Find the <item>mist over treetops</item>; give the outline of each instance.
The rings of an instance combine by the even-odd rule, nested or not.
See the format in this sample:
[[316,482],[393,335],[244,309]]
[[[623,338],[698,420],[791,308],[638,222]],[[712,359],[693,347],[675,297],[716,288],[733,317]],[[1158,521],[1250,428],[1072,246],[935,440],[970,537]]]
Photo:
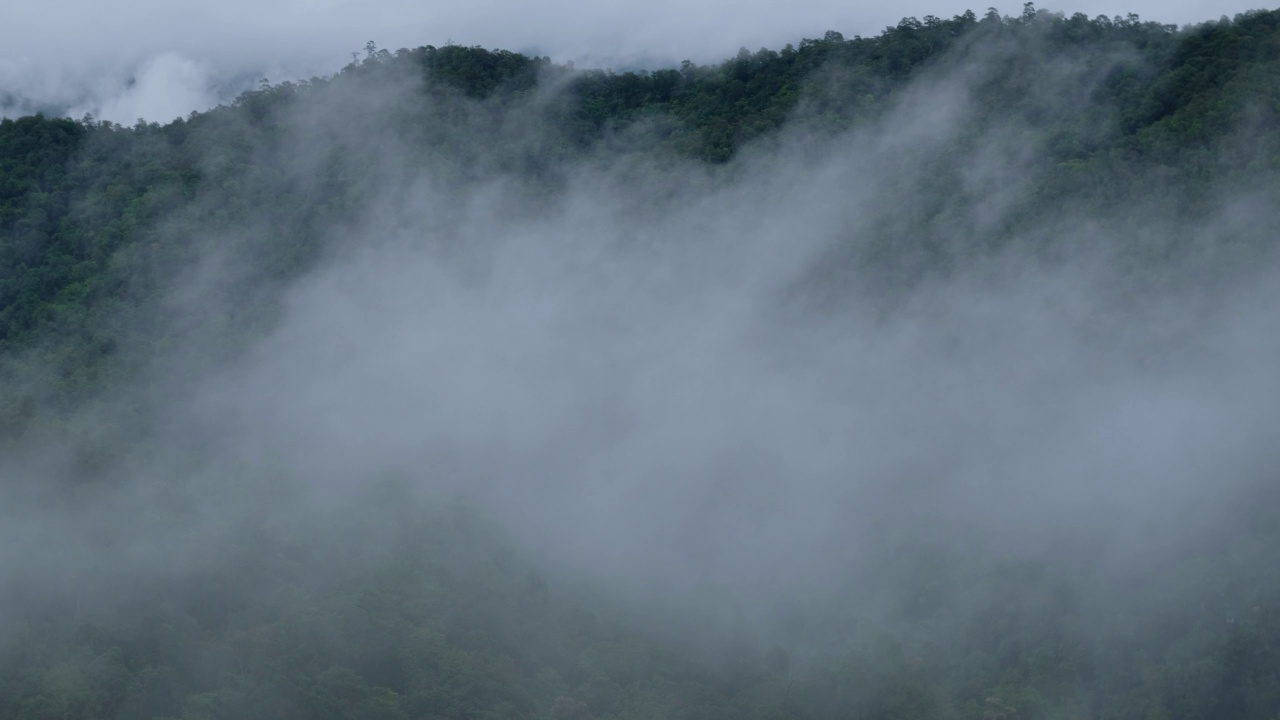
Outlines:
[[0,718],[553,718],[559,720],[857,718],[872,720],[1273,719],[1280,705],[1280,362],[1280,11],[1259,10],[1192,26],[1035,10],[906,19],[873,37],[824,36],[703,65],[637,70],[580,69],[550,58],[455,44],[389,50],[370,43],[332,76],[262,83],[226,104],[165,123],[31,115],[0,119]]

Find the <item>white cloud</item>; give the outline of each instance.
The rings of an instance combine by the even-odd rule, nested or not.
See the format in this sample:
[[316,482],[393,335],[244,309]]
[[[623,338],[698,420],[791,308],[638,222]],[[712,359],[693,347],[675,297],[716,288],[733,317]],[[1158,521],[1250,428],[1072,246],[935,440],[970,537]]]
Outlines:
[[108,95],[105,101],[92,102],[70,113],[75,118],[87,112],[99,117],[119,122],[127,122],[127,118],[142,118],[158,121],[166,121],[185,116],[193,109],[210,107],[217,99],[210,88],[209,72],[206,66],[176,53],[164,53],[144,62],[138,73],[118,94]]

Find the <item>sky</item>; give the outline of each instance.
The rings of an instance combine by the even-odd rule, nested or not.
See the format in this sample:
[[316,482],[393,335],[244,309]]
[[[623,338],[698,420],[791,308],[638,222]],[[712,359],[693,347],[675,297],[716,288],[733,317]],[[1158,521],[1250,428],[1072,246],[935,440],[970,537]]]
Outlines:
[[[195,5],[149,0],[104,3],[81,0],[54,4],[32,0],[6,0],[0,14],[0,115],[15,116],[39,110],[79,117],[86,113],[129,125],[139,118],[164,122],[230,99],[262,78],[279,81],[333,73],[370,40],[387,49],[453,43],[510,49],[590,66],[624,67],[674,65],[685,59],[710,63],[732,55],[739,48],[777,47],[835,29],[847,36],[875,34],[907,15],[951,17],[968,9],[983,13],[985,3],[964,4],[956,0],[916,0],[896,4],[802,0],[792,2],[651,0],[647,2],[552,0],[536,3],[482,0],[466,3],[401,0],[233,0]],[[1244,11],[1256,5],[1190,0],[1157,3],[1150,0],[1082,0],[1072,5],[1041,4],[1042,9],[1112,15],[1132,13],[1160,22],[1188,24]],[[1021,12],[1020,3],[995,3],[1005,15]]]

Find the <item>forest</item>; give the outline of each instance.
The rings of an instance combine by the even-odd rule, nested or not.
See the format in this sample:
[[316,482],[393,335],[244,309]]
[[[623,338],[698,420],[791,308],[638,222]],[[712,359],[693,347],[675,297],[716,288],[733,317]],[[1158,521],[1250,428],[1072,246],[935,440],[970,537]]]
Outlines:
[[907,18],[873,37],[824,36],[703,65],[609,71],[466,45],[387,50],[371,42],[333,75],[261,84],[223,105],[163,124],[38,115],[0,119],[0,717],[17,719],[458,719],[1275,720],[1280,699],[1280,257],[1280,9],[1182,27],[1139,19],[1039,11],[1029,2],[1021,14]]

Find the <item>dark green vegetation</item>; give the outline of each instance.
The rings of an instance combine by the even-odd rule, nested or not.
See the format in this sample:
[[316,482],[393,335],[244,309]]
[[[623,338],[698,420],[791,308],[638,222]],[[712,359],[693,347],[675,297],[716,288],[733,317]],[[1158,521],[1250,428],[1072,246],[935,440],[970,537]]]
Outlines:
[[[640,206],[742,174],[753,153],[795,152],[876,122],[961,78],[973,110],[949,148],[901,147],[903,172],[882,177],[894,206],[877,217],[871,241],[839,248],[812,274],[829,307],[857,273],[881,300],[1018,241],[1047,258],[1064,252],[1057,229],[1074,218],[1135,218],[1131,241],[1116,260],[1147,283],[1185,283],[1188,266],[1211,253],[1224,280],[1270,251],[1276,231],[1248,223],[1222,225],[1212,252],[1174,230],[1151,237],[1136,218],[1160,217],[1173,229],[1210,222],[1228,196],[1271,208],[1280,205],[1280,12],[1256,12],[1184,30],[1145,21],[1036,13],[1029,5],[1024,15],[909,19],[871,39],[828,35],[777,51],[746,52],[717,66],[620,73],[572,70],[542,58],[457,46],[384,52],[375,48],[333,77],[261,86],[228,105],[164,125],[32,117],[0,121],[0,435],[15,467],[36,467],[35,448],[58,447],[46,488],[16,487],[14,507],[94,507],[104,488],[146,465],[158,405],[181,401],[189,381],[237,357],[278,320],[282,289],[343,249],[382,204],[407,204],[415,196],[397,181],[425,176],[445,201],[435,221],[446,234],[471,193],[499,181],[508,187],[496,215],[533,218],[565,201],[577,169],[607,167],[652,177],[694,161],[702,174],[670,187],[636,189]],[[191,528],[218,515],[156,479],[134,500],[164,510],[152,520],[199,570],[150,572],[146,550],[87,567],[40,556],[56,530],[18,528],[0,591],[0,718],[819,718],[1017,720],[1044,718],[1274,718],[1280,703],[1280,539],[1273,494],[1251,489],[1221,534],[1177,558],[1161,557],[1123,581],[1093,570],[1084,550],[1057,564],[975,561],[976,548],[903,545],[862,578],[866,585],[794,612],[775,635],[692,611],[664,613],[543,569],[471,511],[380,496],[396,483],[280,525],[248,477],[228,495],[265,508],[214,530]],[[1001,160],[1011,172],[984,185],[965,172],[966,160],[996,137],[1024,137],[1030,154]],[[73,531],[95,546],[143,547],[130,528],[112,528],[109,502]],[[996,212],[962,217],[958,209],[983,205],[990,191],[1010,197]],[[197,466],[203,446],[168,450]],[[1126,581],[1135,587],[1121,603],[1106,588]],[[106,428],[84,421],[109,412]]]
[[[397,51],[374,50],[332,78],[262,87],[223,107],[162,126],[30,117],[0,123],[0,233],[0,351],[7,356],[36,349],[45,354],[42,365],[58,369],[52,397],[35,397],[9,376],[0,403],[0,424],[12,434],[39,407],[72,407],[112,382],[101,375],[137,365],[132,348],[181,344],[169,336],[119,337],[120,332],[174,331],[171,325],[104,320],[154,312],[158,292],[208,250],[199,243],[257,242],[258,264],[232,293],[263,290],[306,269],[340,227],[374,196],[378,156],[352,144],[352,133],[389,133],[410,143],[410,165],[425,165],[457,191],[499,176],[516,177],[534,199],[555,196],[567,161],[617,146],[725,162],[746,142],[766,138],[796,112],[793,124],[832,134],[880,116],[912,79],[982,56],[975,103],[984,110],[966,142],[991,132],[1040,133],[1044,150],[1013,183],[1034,183],[1028,204],[1007,214],[984,242],[999,244],[1067,204],[1097,213],[1144,204],[1189,220],[1216,199],[1209,188],[1257,188],[1256,179],[1280,170],[1280,64],[1275,13],[1258,12],[1188,30],[1137,20],[1030,14],[1021,18],[975,17],[908,19],[877,37],[845,40],[837,32],[778,51],[743,52],[721,65],[639,73],[577,72],[536,57],[457,46]],[[894,241],[938,217],[962,190],[952,163],[966,148],[927,160],[938,173],[916,190],[901,227],[885,229]],[[339,120],[348,132],[332,147],[336,132],[317,128],[309,139],[280,135],[292,109],[311,96],[341,97],[353,93]],[[353,94],[376,79],[413,83],[414,94]],[[278,160],[305,152],[318,153],[305,179]],[[1062,61],[1083,66],[1067,88],[1053,73]],[[1079,106],[1056,117],[1044,95],[1053,93]],[[253,324],[251,318],[219,318],[234,334]],[[250,315],[270,312],[245,301],[233,307]]]

